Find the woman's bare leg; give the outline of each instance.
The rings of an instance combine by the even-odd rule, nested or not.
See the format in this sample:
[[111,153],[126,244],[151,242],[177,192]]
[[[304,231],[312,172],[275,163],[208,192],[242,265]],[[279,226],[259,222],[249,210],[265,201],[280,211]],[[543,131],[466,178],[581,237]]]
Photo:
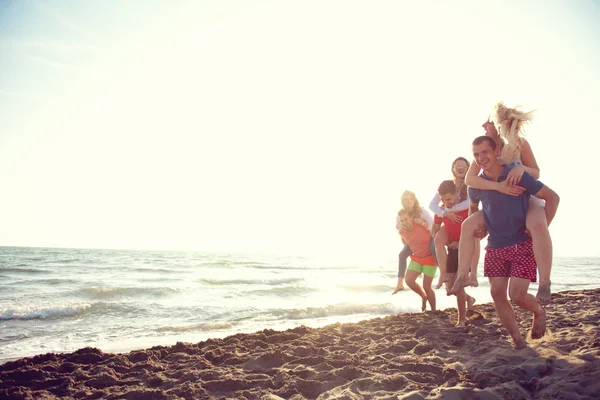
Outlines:
[[423,275],[423,288],[427,296],[427,299],[430,305],[431,309],[431,311],[436,311],[436,299],[434,290],[432,288],[432,283],[434,278],[429,276]]
[[422,311],[425,311],[425,308],[427,300],[427,294],[422,288],[416,281],[420,273],[410,270],[406,272],[405,281],[408,287],[420,296],[422,300]]
[[473,309],[474,303],[475,305],[476,300],[475,298],[465,293],[466,299],[466,303],[467,311],[472,311]]
[[404,284],[403,286],[404,278],[407,266],[407,259],[411,253],[409,246],[406,243],[403,248],[399,254],[398,278],[396,287],[392,294],[393,295],[399,291],[404,290]]
[[[468,304],[468,299],[465,291],[461,288],[456,295],[457,301],[457,305],[458,317],[456,327],[464,327],[466,323],[466,312]],[[447,273],[448,281],[446,282],[446,286],[447,290],[451,288],[456,278],[456,273]]]
[[475,238],[474,246],[474,250],[471,261],[470,266],[469,281],[471,286],[476,287],[478,286],[477,273],[477,269],[479,261],[480,255],[480,239]]
[[435,236],[434,240],[437,259],[439,265],[440,273],[438,281],[434,289],[439,289],[443,283],[447,281],[446,267],[447,263],[447,256],[446,245],[449,240],[449,235],[447,231],[443,225]]
[[461,236],[459,242],[459,264],[455,282],[448,294],[457,294],[460,289],[470,285],[469,274],[476,247],[475,243],[480,240],[475,238],[475,231],[481,227],[484,223],[482,211],[477,211],[470,216],[462,223],[461,232]]
[[551,272],[553,252],[552,240],[549,233],[545,210],[545,206],[542,200],[531,198],[527,215],[526,224],[532,238],[532,246],[539,273],[539,286],[536,298],[538,302],[544,305],[550,302],[551,298]]

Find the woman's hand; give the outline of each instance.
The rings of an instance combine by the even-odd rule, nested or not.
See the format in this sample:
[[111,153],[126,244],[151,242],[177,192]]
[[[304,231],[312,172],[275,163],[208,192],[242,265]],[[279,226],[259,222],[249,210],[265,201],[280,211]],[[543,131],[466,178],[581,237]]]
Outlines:
[[512,186],[508,184],[508,178],[507,180],[500,182],[497,183],[496,190],[504,194],[506,194],[512,196],[518,196],[522,194],[525,190],[525,188],[521,186],[516,185]]
[[449,211],[444,213],[444,217],[455,223],[461,222],[463,221],[463,217],[459,216],[458,214],[454,212]]
[[517,185],[520,181],[522,177],[525,172],[525,168],[522,164],[518,164],[509,171],[506,181],[507,181],[509,186],[513,186]]
[[459,242],[457,241],[453,241],[455,242],[451,242],[447,244],[447,247],[450,249],[458,249],[459,245]]

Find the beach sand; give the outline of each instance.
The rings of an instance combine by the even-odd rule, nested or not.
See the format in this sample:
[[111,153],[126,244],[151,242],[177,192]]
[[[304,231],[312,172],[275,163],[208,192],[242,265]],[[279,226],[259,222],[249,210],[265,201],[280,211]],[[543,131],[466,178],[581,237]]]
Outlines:
[[[93,348],[85,348],[69,354],[45,354],[0,365],[0,398],[39,399],[61,397],[76,398],[138,399],[214,398],[241,399],[517,399],[600,399],[600,289],[556,293],[548,310],[548,334],[537,341],[528,340],[530,347],[519,351],[513,349],[506,331],[500,324],[492,304],[477,305],[470,315],[466,329],[455,329],[456,309],[435,312],[402,314],[352,323],[330,325],[322,328],[299,327],[285,331],[265,330],[250,334],[238,334],[222,339],[211,339],[196,344],[181,343],[168,347],[160,346],[123,354],[109,354]],[[522,332],[531,329],[531,319],[515,306]]]

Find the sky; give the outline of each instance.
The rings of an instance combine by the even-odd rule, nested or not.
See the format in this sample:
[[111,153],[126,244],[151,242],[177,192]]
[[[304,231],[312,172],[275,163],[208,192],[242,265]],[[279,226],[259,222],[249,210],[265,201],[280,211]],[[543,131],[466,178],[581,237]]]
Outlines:
[[556,256],[600,256],[594,219],[595,202],[600,192],[593,180],[600,131],[595,120],[600,106],[600,1],[391,1],[315,0],[292,1],[242,0],[236,1],[0,0],[0,245],[137,249],[395,255],[402,245],[394,226],[402,191],[414,190],[423,206],[428,204],[441,181],[451,178],[450,163],[459,155],[470,159],[471,141],[484,132],[481,126],[498,100],[537,112],[526,133],[541,169],[541,180],[561,196],[560,208],[550,228]]

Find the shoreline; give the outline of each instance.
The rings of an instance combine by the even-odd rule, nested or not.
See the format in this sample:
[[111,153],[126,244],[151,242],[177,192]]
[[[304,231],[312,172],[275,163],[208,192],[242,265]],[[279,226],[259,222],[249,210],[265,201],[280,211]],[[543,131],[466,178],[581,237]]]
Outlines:
[[[337,323],[319,328],[303,326],[282,331],[267,329],[250,334],[243,333],[196,343],[178,343],[171,346],[158,346],[126,353],[106,353],[96,348],[84,348],[71,353],[49,353],[6,362],[0,365],[0,398],[68,397],[75,398],[190,398],[287,399],[318,398],[322,399],[399,398],[503,398],[592,399],[600,390],[600,289],[555,292],[548,310],[548,332],[542,339],[528,341],[530,347],[519,351],[513,349],[508,335],[497,318],[493,303],[476,304],[469,316],[466,329],[455,328],[456,308],[424,313],[404,313],[352,323]],[[526,313],[515,307],[522,333],[531,329],[531,320],[525,317]]]

